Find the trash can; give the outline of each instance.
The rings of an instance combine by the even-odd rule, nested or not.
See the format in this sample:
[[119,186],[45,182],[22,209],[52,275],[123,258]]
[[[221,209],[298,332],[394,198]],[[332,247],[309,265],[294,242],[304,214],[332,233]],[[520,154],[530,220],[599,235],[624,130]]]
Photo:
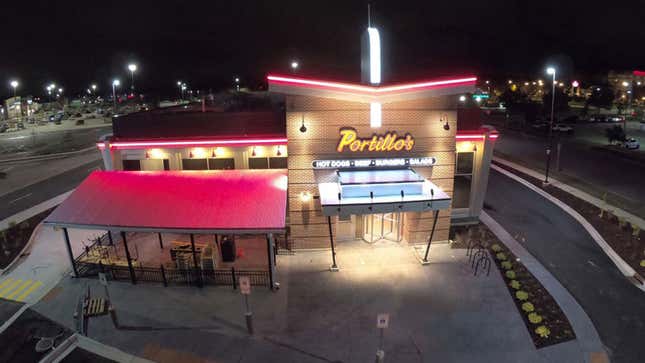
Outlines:
[[235,262],[236,252],[235,242],[233,238],[229,237],[225,237],[222,241],[221,243],[221,247],[222,261],[225,262]]

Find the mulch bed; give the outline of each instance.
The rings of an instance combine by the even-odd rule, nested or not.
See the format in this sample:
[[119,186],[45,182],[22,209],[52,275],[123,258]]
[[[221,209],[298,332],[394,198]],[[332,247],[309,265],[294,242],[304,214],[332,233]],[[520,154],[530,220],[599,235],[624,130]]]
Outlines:
[[21,252],[28,241],[37,225],[50,214],[53,208],[51,208],[24,221],[16,224],[4,230],[0,231],[0,269],[6,268],[17,256]]
[[[470,227],[456,227],[454,233],[456,238],[453,244],[457,248],[466,248],[469,240],[478,240],[481,247],[489,251],[492,261],[500,272],[513,301],[522,318],[536,348],[541,348],[575,339],[575,334],[566,316],[552,296],[505,245],[484,225],[480,225]],[[529,321],[529,313],[536,313],[543,319],[538,323]],[[533,311],[523,311],[523,303],[532,303]],[[521,301],[516,294],[519,290],[527,294],[526,299]],[[549,332],[543,336],[539,334],[540,329],[545,329]],[[515,275],[512,279],[507,275],[507,271],[512,271]],[[502,263],[506,261],[506,268]]]
[[633,227],[629,222],[625,221],[621,224],[618,218],[609,211],[604,211],[602,218],[600,208],[558,188],[550,185],[543,186],[542,181],[503,164],[492,162],[496,165],[515,174],[548,193],[574,209],[590,223],[601,235],[617,254],[621,256],[640,276],[641,281],[645,275],[645,232]]

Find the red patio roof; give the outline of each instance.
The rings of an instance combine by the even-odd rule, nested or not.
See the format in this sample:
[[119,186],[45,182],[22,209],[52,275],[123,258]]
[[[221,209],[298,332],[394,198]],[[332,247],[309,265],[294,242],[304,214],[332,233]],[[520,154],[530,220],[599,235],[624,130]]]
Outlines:
[[219,171],[155,171],[151,172],[125,171],[95,171],[64,201],[45,220],[45,224],[76,228],[90,228],[129,231],[151,231],[193,233],[269,233],[282,231],[285,227],[287,177],[286,170],[225,170]]

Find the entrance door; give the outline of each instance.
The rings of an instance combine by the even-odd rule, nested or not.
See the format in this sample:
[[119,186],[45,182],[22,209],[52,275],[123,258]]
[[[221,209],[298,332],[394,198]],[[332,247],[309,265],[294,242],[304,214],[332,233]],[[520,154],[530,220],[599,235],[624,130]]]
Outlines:
[[400,212],[392,212],[388,213],[363,215],[363,240],[369,243],[373,243],[382,240],[388,240],[396,242],[400,242],[402,238],[402,222],[403,214]]

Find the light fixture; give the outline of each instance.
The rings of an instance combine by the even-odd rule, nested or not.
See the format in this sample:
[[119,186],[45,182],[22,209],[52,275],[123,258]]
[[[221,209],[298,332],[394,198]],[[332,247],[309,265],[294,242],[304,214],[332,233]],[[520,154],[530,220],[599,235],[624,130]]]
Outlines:
[[150,158],[150,154],[149,151],[146,151],[145,154],[145,158],[148,159]]
[[300,126],[299,130],[301,133],[305,133],[307,131],[307,127],[305,126],[304,119],[304,115],[302,115],[302,119],[301,128]]
[[257,147],[253,146],[251,156],[255,157],[256,155],[256,148]]
[[279,144],[277,147],[276,156],[280,156],[282,155],[281,151],[281,147]]
[[312,194],[308,191],[302,191],[299,196],[301,201],[304,202],[309,202],[312,198]]
[[450,129],[450,126],[447,119],[447,114],[446,116],[445,114],[440,117],[440,122],[444,122],[443,129],[447,131],[451,130]]
[[190,151],[189,154],[189,158],[193,158],[193,156],[194,156],[192,151]]
[[216,150],[218,148],[213,149],[211,156],[213,158],[217,157],[216,156]]
[[466,101],[466,97],[465,95],[461,95],[460,97],[459,95],[459,100],[460,102],[464,102]]

